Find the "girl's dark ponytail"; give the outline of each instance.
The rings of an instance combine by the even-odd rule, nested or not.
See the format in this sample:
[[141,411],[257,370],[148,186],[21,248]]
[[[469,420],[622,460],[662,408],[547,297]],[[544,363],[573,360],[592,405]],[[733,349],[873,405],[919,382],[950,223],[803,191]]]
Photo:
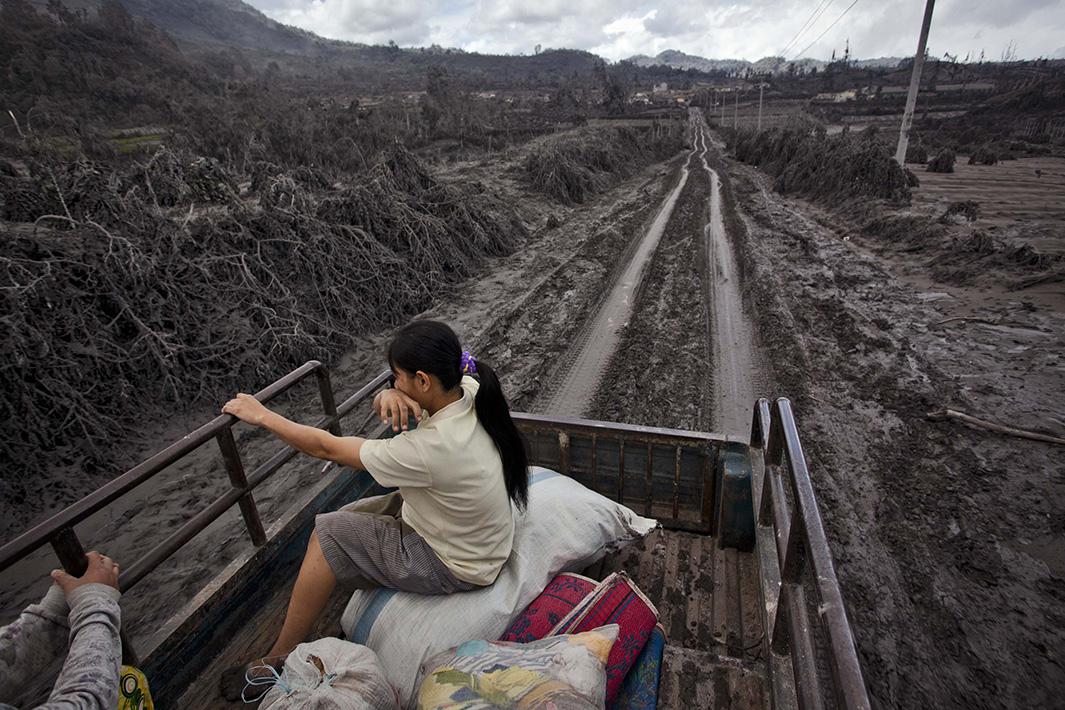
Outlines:
[[[492,440],[501,458],[506,489],[509,497],[519,509],[525,509],[528,499],[528,459],[524,439],[515,425],[497,376],[491,367],[470,357],[471,370],[476,372],[480,385],[475,400],[475,408],[478,419]],[[400,330],[389,346],[388,355],[390,366],[399,367],[412,374],[420,370],[437,376],[447,391],[459,385],[466,363],[457,336],[448,325],[435,321],[421,320],[412,322]]]
[[476,361],[476,369],[480,384],[475,400],[475,409],[480,422],[494,442],[502,460],[505,483],[508,495],[519,509],[525,509],[528,499],[528,462],[524,439],[511,418],[509,407],[501,388],[498,378],[492,369],[482,361]]

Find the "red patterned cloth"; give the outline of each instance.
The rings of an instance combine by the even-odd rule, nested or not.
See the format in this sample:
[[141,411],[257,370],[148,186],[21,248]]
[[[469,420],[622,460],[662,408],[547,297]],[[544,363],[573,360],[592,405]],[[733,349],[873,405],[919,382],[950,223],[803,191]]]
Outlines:
[[571,634],[590,630],[609,624],[618,624],[620,628],[618,638],[612,649],[607,662],[606,703],[608,707],[612,705],[626,677],[651,635],[658,620],[658,611],[625,572],[616,572],[603,581],[551,630],[549,635]]
[[598,583],[592,579],[576,574],[564,573],[556,576],[543,591],[512,623],[499,640],[525,643],[546,638],[554,627],[573,610],[576,605],[595,590]]
[[658,619],[657,609],[643,594],[625,572],[616,572],[600,583],[580,575],[565,573],[557,575],[544,590],[512,623],[500,640],[526,643],[549,636],[587,631],[609,624],[619,624],[619,634],[607,661],[606,706],[611,708],[627,676],[651,636]]

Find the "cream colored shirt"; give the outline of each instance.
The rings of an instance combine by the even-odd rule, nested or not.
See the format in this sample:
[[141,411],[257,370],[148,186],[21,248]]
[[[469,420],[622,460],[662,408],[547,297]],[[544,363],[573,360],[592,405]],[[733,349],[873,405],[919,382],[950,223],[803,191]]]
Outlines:
[[474,401],[480,383],[465,375],[461,380],[462,398],[442,408],[415,428],[389,439],[367,440],[361,448],[361,459],[367,471],[383,486],[399,488],[403,499],[401,516],[428,544],[458,579],[477,585],[487,585],[493,583],[511,551],[514,533],[514,518],[504,479],[501,459],[494,443],[476,416]]

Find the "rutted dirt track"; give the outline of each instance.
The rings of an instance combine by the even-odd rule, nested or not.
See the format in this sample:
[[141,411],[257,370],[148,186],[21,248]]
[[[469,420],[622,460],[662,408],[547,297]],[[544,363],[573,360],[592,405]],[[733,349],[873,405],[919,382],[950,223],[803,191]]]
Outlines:
[[[701,113],[691,111],[692,148],[679,179],[619,281],[568,357],[574,362],[541,408],[548,413],[578,415],[592,413],[601,418],[660,426],[672,426],[744,436],[748,433],[759,365],[751,326],[740,291],[737,267],[722,216],[718,175],[705,160],[710,147],[709,132]],[[649,407],[648,396],[660,395],[669,408]],[[682,206],[676,219],[671,219],[679,198]],[[671,236],[659,247],[664,230]],[[689,393],[679,403],[679,392]]]
[[712,421],[714,432],[749,437],[752,405],[756,398],[765,394],[761,361],[754,340],[753,328],[741,293],[738,262],[725,227],[721,195],[721,177],[707,163],[709,134],[701,114],[699,118],[703,128],[699,136],[702,146],[700,160],[710,179],[709,220],[702,231],[707,257],[707,276],[705,280],[708,306],[711,310],[710,339],[713,344],[715,380]]
[[[572,416],[584,416],[600,386],[608,363],[615,354],[621,332],[628,324],[637,305],[636,298],[640,292],[647,264],[654,255],[679,198],[689,178],[692,159],[700,148],[696,144],[682,165],[678,180],[664,201],[643,237],[638,242],[622,272],[590,321],[582,327],[581,337],[569,347],[555,375],[553,388],[537,402],[537,408],[549,414]],[[700,137],[704,134],[693,113],[691,128]]]

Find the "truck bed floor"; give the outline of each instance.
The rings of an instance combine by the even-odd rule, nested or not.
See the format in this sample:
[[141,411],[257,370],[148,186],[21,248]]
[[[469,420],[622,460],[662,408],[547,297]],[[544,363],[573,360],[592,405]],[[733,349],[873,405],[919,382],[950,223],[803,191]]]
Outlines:
[[[659,708],[663,710],[691,710],[695,708],[765,708],[769,702],[760,617],[757,573],[753,553],[718,549],[716,538],[681,532],[660,530],[639,543],[603,560],[584,573],[598,580],[617,570],[625,570],[658,609],[667,635]],[[223,702],[217,692],[218,676],[223,670],[243,662],[268,648],[280,629],[297,568],[293,566],[290,580],[277,586],[277,592],[240,631],[231,638],[225,649],[173,706],[191,710],[242,706]],[[347,600],[337,593],[311,636],[340,635],[339,620]]]
[[586,572],[598,580],[615,571],[625,570],[658,609],[667,637],[658,707],[664,710],[690,710],[694,708],[768,708],[770,698],[764,654],[757,564],[754,553],[718,548],[715,537],[661,529],[640,543],[609,557]]

